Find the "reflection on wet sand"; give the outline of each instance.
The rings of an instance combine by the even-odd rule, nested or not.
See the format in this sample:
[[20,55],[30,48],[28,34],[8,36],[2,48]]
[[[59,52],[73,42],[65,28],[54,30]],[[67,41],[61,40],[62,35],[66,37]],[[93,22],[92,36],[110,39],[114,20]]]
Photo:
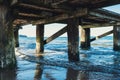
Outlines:
[[[66,73],[61,73],[61,71],[56,72],[58,73],[50,73],[53,71],[54,72],[55,69],[51,69],[51,72],[49,70],[45,69],[44,69],[43,65],[37,64],[36,67],[34,78],[34,80],[47,80],[45,79],[52,80],[58,80],[60,78],[61,79],[62,78],[64,80],[90,80],[88,79],[89,77],[89,73],[85,71],[81,71],[72,69],[73,68],[68,68]],[[54,76],[57,75],[55,74],[60,75],[62,74],[62,76]],[[65,76],[66,75],[65,79],[61,77]]]
[[16,80],[16,70],[0,70],[0,80]]
[[41,80],[43,72],[43,70],[41,66],[42,66],[44,65],[37,64],[36,67],[35,73],[34,80]]
[[[41,80],[43,72],[43,69],[44,65],[42,65],[39,63],[37,63],[36,66],[35,75],[34,76],[34,80]],[[37,60],[41,60],[39,59],[43,60],[44,59],[43,55],[40,55],[40,54],[44,54],[42,53],[41,53],[38,55],[36,52],[36,54]]]
[[[113,58],[114,64],[113,64],[113,69],[117,69],[120,70],[120,65],[119,64],[120,64],[120,54],[118,54],[116,55],[116,54],[114,54],[115,57]],[[117,74],[113,73],[113,76],[115,78],[117,77]],[[119,65],[119,66],[118,65]]]
[[72,69],[73,68],[68,68],[66,79],[67,80],[88,80],[88,73],[84,71],[80,71]]
[[[81,61],[78,63],[73,63],[62,61],[58,61],[52,60],[51,56],[43,55],[43,58],[41,55],[34,58],[33,57],[34,61],[34,65],[33,64],[33,62],[26,62],[24,64],[20,64],[26,68],[24,69],[18,69],[21,70],[17,72],[17,78],[17,80],[28,80],[29,77],[29,80],[120,80],[120,62],[120,54],[115,52],[114,53],[109,53],[109,54],[104,52],[104,54],[99,52],[99,54],[92,53],[90,52],[89,54],[91,53],[91,55],[86,54],[85,53],[81,53],[80,57]],[[10,78],[11,79],[4,79],[3,75],[7,76],[6,75],[6,74],[1,73],[2,77],[0,77],[0,80],[16,80],[14,76],[14,79]],[[46,60],[46,57],[49,57],[49,59],[47,58]],[[23,74],[18,74],[20,73],[25,73]],[[28,57],[27,56],[28,61],[29,61]],[[31,56],[30,59],[32,59]],[[37,65],[35,65],[36,64],[37,62]],[[16,75],[12,75],[15,76],[16,76]],[[52,56],[54,56],[53,54]],[[21,68],[20,66],[19,68]],[[53,65],[54,64],[56,65]]]

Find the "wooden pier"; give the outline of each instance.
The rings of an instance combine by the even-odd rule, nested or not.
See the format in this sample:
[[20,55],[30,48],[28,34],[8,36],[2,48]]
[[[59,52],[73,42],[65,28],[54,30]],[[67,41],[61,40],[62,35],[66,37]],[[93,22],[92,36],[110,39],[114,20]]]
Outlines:
[[[69,61],[79,61],[79,30],[81,33],[81,41],[80,39],[82,49],[89,49],[91,45],[90,46],[90,42],[102,37],[103,37],[112,33],[114,34],[114,50],[120,50],[120,26],[120,14],[103,9],[101,8],[105,7],[120,4],[120,0],[71,0],[0,0],[0,68],[13,68],[16,66],[16,62],[15,53],[14,47],[19,47],[18,34],[19,36],[19,28],[24,25],[31,24],[36,25],[36,53],[41,55],[44,51],[44,45],[48,43],[54,39],[67,32],[68,36],[68,57]],[[44,40],[44,25],[51,23],[64,23],[68,25],[62,29],[48,38],[49,39]],[[97,38],[90,39],[90,28],[101,27],[105,26],[113,26],[113,30],[96,37]],[[81,28],[78,27],[81,26]]]

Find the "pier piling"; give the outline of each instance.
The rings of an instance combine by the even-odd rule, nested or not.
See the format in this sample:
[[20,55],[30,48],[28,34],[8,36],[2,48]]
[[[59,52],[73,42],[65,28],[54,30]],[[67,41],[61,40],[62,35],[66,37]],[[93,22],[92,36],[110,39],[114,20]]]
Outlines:
[[11,68],[15,68],[16,64],[16,61],[14,47],[14,33],[12,24],[13,20],[13,16],[12,11],[7,5],[4,5],[0,4],[0,68],[9,68],[7,69]]
[[68,55],[69,61],[79,61],[79,19],[77,18],[72,18],[74,19],[69,19],[68,22],[67,30],[68,40]]
[[81,36],[80,37],[81,47],[80,45],[81,49],[89,49],[90,47],[90,28],[82,28],[81,26],[80,30]]
[[120,51],[120,26],[114,26],[113,31],[113,49],[116,51]]
[[37,25],[36,28],[36,54],[39,54],[44,52],[44,25],[42,23],[41,25]]

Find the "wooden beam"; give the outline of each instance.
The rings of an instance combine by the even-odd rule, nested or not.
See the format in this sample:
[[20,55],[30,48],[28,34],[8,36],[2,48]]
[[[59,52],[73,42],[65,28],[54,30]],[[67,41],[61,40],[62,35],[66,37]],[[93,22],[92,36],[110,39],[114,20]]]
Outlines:
[[18,15],[16,18],[20,20],[27,20],[28,22],[31,21],[35,21],[43,18],[39,17],[36,17],[30,16]]
[[[56,14],[57,13],[54,14],[50,12],[38,10],[29,8],[25,8],[22,6],[20,7],[18,6],[14,8],[16,13],[20,14],[18,13],[27,14],[29,17],[29,14],[32,15],[30,14],[35,15],[38,17],[44,18],[48,16],[52,16]],[[17,10],[16,11],[16,9],[17,9]]]
[[120,21],[120,18],[111,16],[108,15],[110,14],[102,14],[98,12],[92,11],[91,12],[90,10],[89,15],[98,17],[102,19],[106,19],[114,21]]
[[92,3],[94,4],[90,6],[92,7],[88,6],[88,7],[93,8],[99,8],[106,7],[118,4],[120,4],[120,0],[104,0],[102,1],[98,0],[101,2],[96,3],[95,4],[93,0]]
[[18,13],[18,15],[30,17],[37,17],[41,18],[41,16],[34,14],[22,13]]
[[87,8],[82,8],[84,9],[80,9],[76,11],[71,12],[71,14],[63,14],[52,17],[47,17],[49,18],[39,20],[31,23],[34,24],[45,24],[59,21],[72,18],[79,17],[86,15],[87,15],[88,11],[87,13]]
[[[40,54],[44,52],[44,25],[43,24],[41,25],[37,25],[36,28],[36,54]],[[38,55],[37,57],[39,57]]]
[[120,18],[120,14],[109,10],[103,9],[94,9],[96,10],[92,10],[98,13],[104,14],[109,16],[114,17]]
[[[74,5],[75,5],[75,2],[76,4],[80,4],[78,5],[79,7],[86,7],[89,8],[91,10],[92,9],[93,10],[93,9],[98,9],[98,8],[108,7],[109,6],[120,4],[120,0],[92,0],[92,1],[91,0],[75,0],[75,1],[74,0],[71,1],[74,2]],[[75,1],[76,1],[76,2]],[[81,4],[81,5],[80,5]]]
[[[56,9],[63,9],[61,10],[65,9],[66,11],[66,7],[61,7],[60,5],[60,7],[57,5],[53,5],[57,3],[58,3],[58,4],[64,0],[56,0],[58,1],[54,0],[46,0],[48,1],[44,0],[34,0],[36,1],[32,0],[20,0],[20,3],[31,4],[39,6],[48,7],[46,8],[50,8],[53,9],[51,8]],[[69,9],[70,9],[70,8],[69,7]]]
[[68,22],[67,32],[68,38],[68,57],[69,61],[79,61],[79,19],[77,18],[72,18],[74,19],[69,19]]
[[52,4],[53,0],[21,0],[18,2],[30,4],[41,5],[50,5],[51,2]]
[[26,8],[30,8],[40,10],[51,12],[52,12],[56,13],[54,12],[63,13],[68,13],[68,11],[65,11],[67,10],[56,8],[58,9],[55,8],[43,6],[32,5],[30,4],[21,3],[18,5]]
[[99,23],[101,24],[97,23],[93,24],[95,23],[88,25],[81,25],[83,29],[84,28],[93,28],[104,27],[108,27],[113,26],[118,24],[116,23]]
[[90,47],[90,28],[82,28],[81,26],[80,31],[81,35],[80,38],[81,46],[79,46],[83,49],[89,49]]
[[97,36],[96,37],[91,39],[90,42],[94,41],[100,38],[104,37],[113,33],[113,30],[109,31],[101,35]]
[[23,26],[26,25],[30,24],[30,22],[22,19],[18,19],[14,20],[13,24],[14,26],[19,25]]
[[64,27],[64,28],[60,30],[54,34],[50,37],[45,40],[44,43],[45,44],[49,43],[50,42],[56,38],[63,34],[67,31],[67,27]]
[[53,3],[52,2],[52,6],[60,5],[61,4],[69,0],[60,0],[58,1],[57,1]]

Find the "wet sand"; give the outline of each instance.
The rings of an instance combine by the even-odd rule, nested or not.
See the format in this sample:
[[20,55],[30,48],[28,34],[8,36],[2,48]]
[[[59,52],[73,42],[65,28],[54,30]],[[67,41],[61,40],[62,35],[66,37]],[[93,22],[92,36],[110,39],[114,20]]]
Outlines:
[[[51,60],[53,57],[54,56],[46,53],[45,57],[44,55],[45,59],[38,59],[34,56],[32,54],[28,55],[21,53],[17,54],[17,61],[18,66],[16,70],[8,70],[0,71],[0,80],[120,80],[120,69],[118,65],[118,62],[115,63],[114,64],[112,60],[116,60],[118,61],[119,57],[116,58],[116,56],[112,54],[112,52],[106,55],[104,51],[103,55],[102,53],[94,55],[92,54],[95,54],[88,51],[84,51],[83,50],[82,55],[80,55],[81,59],[81,62],[75,63],[71,63],[67,61],[63,60],[65,59],[56,61]],[[59,55],[58,59],[60,59],[62,55],[63,58],[63,54],[60,54],[60,53],[55,56],[57,56]],[[90,53],[93,55],[91,56],[85,54],[83,52]],[[100,62],[100,59],[101,59],[104,58],[104,60]],[[88,60],[94,61],[93,63]],[[108,61],[107,60],[109,61],[105,63],[104,61]],[[51,54],[55,54],[53,53],[51,52]],[[99,59],[99,62],[96,61],[98,61]],[[105,65],[100,65],[103,64]],[[113,55],[110,55],[111,54]],[[108,55],[110,56],[107,56]],[[95,63],[97,64],[94,64]]]

